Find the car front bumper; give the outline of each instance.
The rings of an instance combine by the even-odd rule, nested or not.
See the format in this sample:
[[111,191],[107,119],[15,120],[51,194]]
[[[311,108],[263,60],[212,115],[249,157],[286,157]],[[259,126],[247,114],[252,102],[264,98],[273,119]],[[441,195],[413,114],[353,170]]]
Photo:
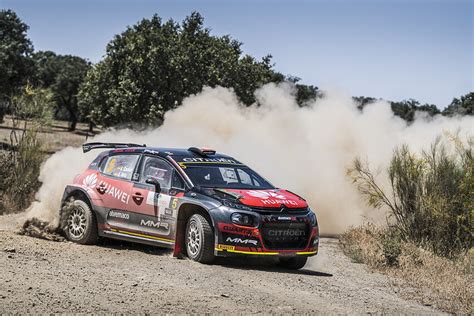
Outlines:
[[243,226],[228,222],[218,222],[216,232],[215,255],[220,256],[246,255],[251,256],[276,256],[280,257],[303,256],[313,256],[318,253],[319,239],[319,235],[318,226],[312,224],[309,214],[293,215],[286,214],[270,215],[262,215],[258,214],[258,225],[254,227]]

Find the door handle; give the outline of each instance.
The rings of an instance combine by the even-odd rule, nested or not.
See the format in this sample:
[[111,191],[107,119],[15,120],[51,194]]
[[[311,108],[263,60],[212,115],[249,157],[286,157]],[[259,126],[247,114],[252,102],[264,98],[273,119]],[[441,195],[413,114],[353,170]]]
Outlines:
[[140,205],[143,201],[143,197],[141,193],[139,192],[135,192],[132,196],[132,198],[136,204]]

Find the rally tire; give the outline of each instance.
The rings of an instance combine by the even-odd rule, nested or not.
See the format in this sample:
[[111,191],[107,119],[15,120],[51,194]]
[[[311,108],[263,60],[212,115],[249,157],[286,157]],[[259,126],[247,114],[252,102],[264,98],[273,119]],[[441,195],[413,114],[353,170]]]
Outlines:
[[199,214],[194,214],[189,219],[186,226],[186,234],[185,239],[187,255],[191,259],[198,262],[207,264],[212,263],[215,257],[214,254],[214,234],[210,224],[206,218]]
[[88,204],[82,200],[79,199],[71,201],[67,206],[64,207],[61,222],[62,228],[68,240],[81,244],[95,244],[98,239],[98,232],[97,221],[95,215]]
[[297,256],[299,257],[285,258],[279,258],[279,263],[278,265],[283,268],[292,270],[296,270],[300,269],[304,267],[307,261],[308,257],[304,256]]

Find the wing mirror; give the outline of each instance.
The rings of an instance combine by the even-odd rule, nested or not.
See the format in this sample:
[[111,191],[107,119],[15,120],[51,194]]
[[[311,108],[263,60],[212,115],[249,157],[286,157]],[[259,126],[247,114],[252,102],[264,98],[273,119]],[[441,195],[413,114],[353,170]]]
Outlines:
[[154,185],[155,187],[155,193],[160,193],[161,191],[161,186],[159,181],[158,180],[158,179],[152,177],[148,177],[145,182],[148,184]]

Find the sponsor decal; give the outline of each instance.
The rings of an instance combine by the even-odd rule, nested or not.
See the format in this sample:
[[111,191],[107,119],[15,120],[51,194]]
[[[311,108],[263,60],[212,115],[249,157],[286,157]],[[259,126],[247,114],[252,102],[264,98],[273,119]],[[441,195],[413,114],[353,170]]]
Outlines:
[[259,198],[264,205],[297,205],[299,204],[295,201],[287,199],[284,195],[274,192],[265,191],[259,190],[253,190],[251,191],[247,191],[246,193],[251,196],[257,198]]
[[257,246],[258,242],[257,240],[247,239],[242,239],[238,237],[234,238],[230,237],[227,237],[226,242],[242,244],[246,244],[244,245],[250,244],[256,246]]
[[159,151],[148,149],[147,149],[143,151],[145,152],[143,153],[158,154],[159,154]]
[[306,234],[306,232],[302,230],[287,229],[285,230],[270,230],[268,231],[268,235],[274,237],[296,237],[305,236]]
[[189,157],[191,158],[183,158],[183,162],[185,163],[188,162],[198,162],[217,163],[221,163],[240,164],[234,160],[230,159],[222,158],[193,158]]
[[121,212],[119,211],[111,210],[109,213],[109,217],[112,217],[124,219],[130,219],[130,215],[126,213]]
[[286,197],[280,194],[274,192],[262,191],[258,190],[254,190],[252,191],[247,191],[246,193],[251,196],[262,199],[262,200],[266,200],[271,198],[276,199],[282,199],[282,200],[286,199]]
[[107,194],[120,201],[123,203],[128,204],[130,198],[129,194],[128,194],[121,190],[104,181],[101,181],[99,185],[102,194]]
[[230,225],[222,225],[221,228],[222,231],[227,232],[244,235],[248,236],[252,236],[252,230],[242,228]]
[[278,220],[286,221],[290,221],[294,219],[292,217],[280,216],[279,215]]
[[220,244],[219,243],[216,247],[217,249],[224,250],[234,250],[235,248],[235,246],[226,245]]
[[157,194],[157,193],[153,191],[149,191],[147,195],[146,203],[149,205],[157,206],[158,208],[158,217],[167,214],[171,216],[173,212],[169,208],[171,204],[171,197],[170,195],[162,194]]
[[142,219],[140,223],[141,226],[143,226],[155,228],[160,228],[162,227],[166,229],[169,229],[169,223],[163,223],[159,221],[148,220],[144,220]]
[[83,180],[83,185],[88,189],[86,190],[91,190],[95,188],[102,194],[109,194],[114,198],[128,205],[130,195],[103,180],[98,183],[97,174],[94,173],[87,176]]
[[171,203],[171,207],[173,210],[177,209],[178,204],[178,200],[177,198],[173,198]]
[[91,188],[91,189],[95,188],[95,187],[97,183],[97,174],[94,173],[87,176],[83,179],[83,185],[87,187],[87,188]]

